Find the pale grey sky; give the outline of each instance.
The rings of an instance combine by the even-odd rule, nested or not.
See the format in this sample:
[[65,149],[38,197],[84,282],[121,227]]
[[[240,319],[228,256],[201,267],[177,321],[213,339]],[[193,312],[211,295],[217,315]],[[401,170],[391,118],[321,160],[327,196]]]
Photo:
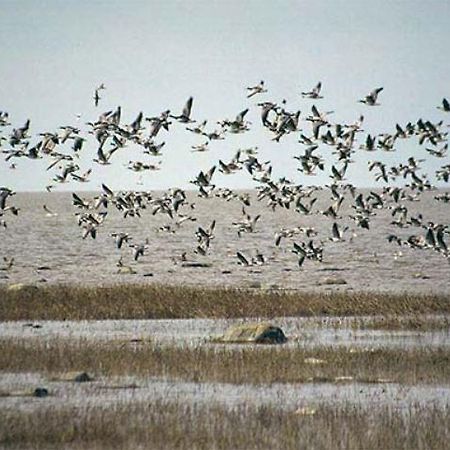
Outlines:
[[[249,134],[228,137],[224,142],[213,142],[209,154],[190,153],[190,146],[203,140],[186,132],[181,124],[174,124],[169,134],[158,135],[158,141],[165,140],[162,171],[143,174],[145,188],[186,187],[195,174],[221,159],[227,162],[239,147],[259,145],[261,159],[273,161],[275,175],[285,175],[305,184],[327,183],[327,174],[313,178],[302,177],[292,156],[303,150],[292,135],[277,145],[260,125],[256,101],[266,99],[280,101],[286,97],[289,109],[308,112],[313,102],[301,98],[300,93],[322,80],[324,100],[315,102],[320,109],[336,111],[332,120],[352,122],[362,113],[366,116],[365,131],[393,131],[396,122],[405,123],[423,117],[435,121],[444,116],[435,107],[446,97],[450,97],[450,61],[448,54],[450,39],[450,2],[442,0],[368,1],[343,0],[287,1],[259,0],[185,1],[3,0],[1,4],[0,25],[1,56],[0,63],[0,110],[9,110],[12,126],[21,126],[28,117],[32,123],[31,132],[54,131],[59,125],[80,124],[95,119],[100,112],[122,105],[124,122],[131,122],[140,110],[149,117],[169,108],[178,114],[189,95],[194,97],[193,117],[199,120],[209,119],[211,128],[218,119],[231,118],[248,106],[252,108],[248,118],[255,125]],[[116,189],[136,188],[137,175],[125,169],[124,162],[140,158],[140,151],[129,146],[107,168],[95,166],[91,183],[84,185],[69,183],[64,189],[98,189],[102,180]],[[40,190],[47,184],[51,174],[45,171],[45,163],[21,159],[15,171],[7,169],[9,164],[0,160],[0,184],[19,190]],[[349,175],[356,184],[367,185],[367,159],[380,157],[372,154],[359,156]],[[381,155],[387,162],[405,161],[410,154],[426,158],[422,150],[408,141],[395,155]],[[228,177],[217,177],[218,184],[236,187],[253,186],[247,174],[242,173]],[[356,102],[377,86],[385,86],[379,98],[383,106],[370,108]],[[270,92],[259,98],[246,100],[245,86],[257,84],[263,78]],[[92,166],[96,148],[93,140],[81,159],[82,170]],[[92,91],[102,81],[107,87],[98,109],[93,106]],[[425,168],[430,172],[443,162],[428,159]],[[320,152],[325,156],[330,155],[330,148]],[[78,123],[76,113],[83,113]]]

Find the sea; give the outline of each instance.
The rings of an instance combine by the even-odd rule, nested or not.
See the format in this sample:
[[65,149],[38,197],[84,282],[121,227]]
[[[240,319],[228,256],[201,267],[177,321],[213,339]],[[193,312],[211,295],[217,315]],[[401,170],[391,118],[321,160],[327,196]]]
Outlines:
[[[33,284],[110,285],[120,283],[158,283],[185,286],[296,290],[305,291],[361,291],[427,293],[445,294],[450,291],[450,259],[431,249],[415,249],[387,241],[391,233],[405,239],[412,235],[425,235],[427,229],[412,225],[401,227],[393,225],[392,209],[386,208],[376,210],[376,215],[370,217],[370,230],[362,229],[348,216],[355,215],[354,203],[349,193],[342,205],[338,222],[341,229],[348,227],[341,242],[331,241],[333,220],[320,213],[333,203],[328,189],[313,194],[319,198],[309,216],[292,209],[268,207],[266,199],[258,201],[256,191],[250,191],[250,206],[245,206],[245,213],[252,217],[260,215],[253,232],[238,234],[235,224],[243,219],[243,205],[240,201],[221,198],[200,198],[195,191],[188,192],[188,199],[195,207],[182,207],[181,212],[196,219],[186,221],[177,228],[167,214],[154,214],[151,205],[141,211],[140,217],[126,217],[112,205],[102,209],[107,212],[104,222],[98,227],[96,238],[82,238],[83,230],[79,227],[75,213],[81,211],[73,205],[71,192],[19,193],[8,199],[8,204],[20,208],[17,217],[5,211],[6,228],[0,226],[0,284]],[[450,225],[450,203],[435,201],[434,197],[444,191],[435,190],[422,193],[418,201],[402,201],[408,209],[408,217],[422,214],[423,221]],[[324,248],[322,262],[306,259],[300,267],[297,255],[292,252],[294,244],[306,243],[311,239]],[[134,261],[132,248],[126,243],[118,250],[111,233],[127,232],[132,238],[131,243],[146,243],[145,255]],[[198,244],[196,232],[199,227],[208,228],[214,219],[216,224],[207,254],[203,255],[194,252]],[[297,227],[312,228],[318,233],[314,237],[298,234],[282,239],[279,246],[275,246],[275,234],[281,230]],[[264,264],[241,265],[236,252],[242,253],[250,260],[258,254],[263,255]],[[99,193],[79,192],[80,197],[90,200]],[[164,231],[164,226],[171,224],[171,231]],[[152,192],[155,199],[163,192]],[[446,241],[450,248],[450,236],[446,234]]]

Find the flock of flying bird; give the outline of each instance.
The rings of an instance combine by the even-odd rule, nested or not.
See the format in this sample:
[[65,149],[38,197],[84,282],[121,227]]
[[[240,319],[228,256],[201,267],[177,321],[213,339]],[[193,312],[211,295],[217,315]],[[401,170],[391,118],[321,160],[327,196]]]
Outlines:
[[[409,213],[408,202],[417,200],[423,192],[435,189],[430,178],[421,172],[422,160],[412,156],[402,163],[390,166],[381,160],[369,161],[368,169],[383,189],[361,192],[346,179],[347,170],[358,152],[394,152],[399,140],[414,139],[430,157],[440,159],[443,163],[433,176],[436,180],[447,183],[450,179],[450,164],[447,156],[448,134],[443,120],[436,122],[421,119],[401,125],[397,123],[390,132],[374,135],[364,132],[364,115],[348,125],[331,121],[332,111],[321,111],[315,103],[323,99],[320,81],[313,89],[301,93],[301,97],[314,101],[308,114],[302,114],[300,110],[289,111],[286,102],[259,101],[256,106],[260,109],[260,123],[272,140],[281,144],[287,135],[295,135],[302,151],[294,157],[303,179],[329,169],[330,184],[324,187],[305,186],[285,177],[276,179],[272,174],[272,162],[258,160],[258,147],[237,150],[229,161],[218,160],[215,165],[198,173],[190,182],[195,187],[198,197],[205,199],[218,198],[242,204],[242,217],[230,223],[239,237],[256,231],[262,222],[260,215],[250,215],[249,210],[254,199],[250,194],[216,186],[214,182],[216,172],[228,175],[242,170],[256,182],[256,201],[265,203],[271,210],[288,209],[297,211],[300,223],[303,215],[319,214],[330,220],[330,236],[321,237],[313,227],[280,228],[274,237],[274,246],[279,247],[288,239],[301,267],[306,260],[321,261],[326,242],[343,242],[350,226],[340,225],[342,205],[350,198],[352,213],[344,218],[354,221],[354,228],[370,229],[372,217],[382,210],[388,210],[392,217],[391,226],[414,231],[404,238],[393,233],[386,236],[389,242],[410,248],[435,251],[450,261],[450,249],[447,243],[450,230],[448,223],[435,223],[424,218],[422,214],[415,216]],[[161,170],[164,142],[160,137],[173,127],[183,125],[186,131],[198,136],[203,141],[191,148],[191,152],[206,152],[218,140],[226,139],[228,135],[247,133],[252,125],[246,118],[249,108],[245,108],[232,119],[225,119],[216,123],[216,127],[209,129],[207,120],[195,121],[193,111],[194,99],[190,97],[178,116],[167,110],[147,118],[141,111],[131,123],[123,123],[121,107],[102,113],[94,122],[87,122],[88,131],[84,132],[76,126],[60,126],[57,131],[39,133],[35,140],[30,132],[31,123],[29,119],[21,126],[12,128],[8,112],[0,111],[0,150],[11,170],[17,169],[18,159],[48,160],[47,170],[55,172],[46,188],[49,192],[60,183],[89,183],[92,167],[83,172],[80,168],[80,155],[86,152],[86,141],[96,141],[97,152],[91,161],[100,166],[112,164],[115,155],[131,145],[141,147],[145,160],[130,160],[126,169],[136,172]],[[166,216],[168,223],[160,228],[160,232],[175,233],[186,222],[195,222],[195,204],[191,202],[183,189],[174,188],[157,195],[148,191],[114,191],[103,183],[101,192],[93,198],[86,199],[76,193],[72,194],[76,220],[82,231],[80,237],[95,239],[108,215],[108,208],[115,208],[125,217],[140,217],[143,209]],[[199,226],[193,237],[193,254],[207,256],[214,237],[216,221],[212,220],[209,226]],[[130,247],[135,261],[145,256],[149,247],[148,242],[132,243],[133,237],[124,232],[115,232],[110,235],[118,249]],[[6,228],[9,214],[18,215],[21,210],[13,205],[14,189],[0,186],[0,228]],[[236,262],[245,266],[267,264],[267,259],[258,251],[253,258],[237,250]],[[359,100],[367,107],[380,106],[381,86]],[[316,210],[317,190],[329,190],[331,204],[323,210]],[[247,98],[264,97],[268,90],[262,81],[254,86],[246,87]],[[435,201],[450,204],[450,193],[442,191],[434,196]],[[93,98],[96,108],[100,103],[100,93],[107,88],[102,84],[95,89]],[[450,103],[444,98],[438,108],[443,114],[450,113]],[[331,148],[331,154],[325,158],[319,153],[322,148]],[[57,215],[43,204],[47,216]],[[397,180],[404,180],[401,187],[395,185]],[[186,262],[186,252],[179,257]],[[123,266],[122,256],[117,265]]]

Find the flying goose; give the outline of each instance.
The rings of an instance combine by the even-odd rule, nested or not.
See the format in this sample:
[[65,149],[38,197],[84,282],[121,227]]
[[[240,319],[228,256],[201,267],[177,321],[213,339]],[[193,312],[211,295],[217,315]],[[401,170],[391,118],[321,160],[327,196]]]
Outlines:
[[236,255],[239,260],[238,264],[242,265],[247,267],[251,265],[251,263],[249,259],[243,253],[239,251],[237,251]]
[[133,248],[133,259],[136,261],[138,261],[139,257],[140,257],[144,256],[145,252],[148,248],[148,245],[146,244],[129,244],[129,248]]
[[129,236],[128,233],[120,232],[118,233],[111,233],[110,236],[115,238],[115,243],[117,248],[120,250],[124,242],[127,243],[129,243],[127,242],[133,238]]
[[445,98],[443,98],[442,102],[442,106],[438,106],[437,109],[439,109],[445,112],[450,112],[450,105],[449,101]]
[[44,203],[43,208],[45,212],[46,210],[46,217],[57,217],[58,215],[58,213],[51,211]]
[[265,89],[264,84],[264,80],[261,80],[257,85],[250,87],[245,88],[249,91],[247,98],[250,98],[258,94],[267,92],[267,89]]
[[378,96],[380,92],[385,88],[381,87],[375,89],[362,99],[361,99],[357,102],[363,103],[369,106],[378,106],[380,105],[377,101]]
[[181,114],[179,116],[175,116],[171,115],[168,117],[170,117],[177,120],[182,123],[192,123],[196,121],[190,119],[191,111],[193,103],[193,97],[189,97],[183,109]]
[[321,99],[324,97],[320,96],[320,93],[322,85],[320,81],[317,84],[311,91],[307,92],[302,92],[302,97],[308,98],[311,99]]

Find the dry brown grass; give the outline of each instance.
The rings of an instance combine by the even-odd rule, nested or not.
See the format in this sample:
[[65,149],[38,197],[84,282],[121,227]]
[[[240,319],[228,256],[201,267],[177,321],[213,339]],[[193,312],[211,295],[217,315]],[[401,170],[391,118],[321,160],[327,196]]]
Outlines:
[[232,410],[217,406],[198,406],[162,401],[155,401],[150,403],[120,404],[106,408],[98,407],[87,407],[69,410],[58,410],[46,408],[32,413],[0,412],[0,444],[2,448],[29,449],[134,449],[190,449],[194,450],[225,449],[241,450],[256,449],[352,449],[427,450],[448,448],[450,415],[450,410],[431,407],[410,406],[402,410],[396,410],[388,407],[364,408],[349,404],[319,407],[313,415],[303,415],[266,406],[262,407],[241,406]]
[[352,328],[375,330],[400,331],[435,332],[446,331],[450,332],[450,317],[429,317],[417,315],[412,316],[408,315],[406,316],[390,316],[365,319],[354,319],[351,324]]
[[101,287],[86,287],[59,285],[52,286],[17,290],[8,290],[6,286],[0,287],[0,320],[53,320],[132,319],[189,318],[209,317],[218,318],[335,315],[343,316],[351,315],[440,314],[450,313],[450,295],[417,295],[410,293],[398,294],[372,293],[333,293],[272,291],[217,288],[200,288],[154,285],[121,285]]
[[[62,372],[84,371],[97,376],[127,375],[132,376],[154,376],[187,381],[261,384],[266,383],[296,383],[312,381],[334,381],[338,377],[353,377],[353,381],[376,382],[380,379],[412,384],[421,383],[450,383],[450,348],[382,349],[369,351],[344,348],[319,347],[312,349],[297,347],[278,347],[268,346],[256,349],[252,347],[229,347],[224,345],[191,347],[168,347],[149,342],[137,346],[133,344],[77,341],[35,342],[9,339],[0,341],[0,372],[44,372],[50,378]],[[308,357],[324,361],[317,364]]]

